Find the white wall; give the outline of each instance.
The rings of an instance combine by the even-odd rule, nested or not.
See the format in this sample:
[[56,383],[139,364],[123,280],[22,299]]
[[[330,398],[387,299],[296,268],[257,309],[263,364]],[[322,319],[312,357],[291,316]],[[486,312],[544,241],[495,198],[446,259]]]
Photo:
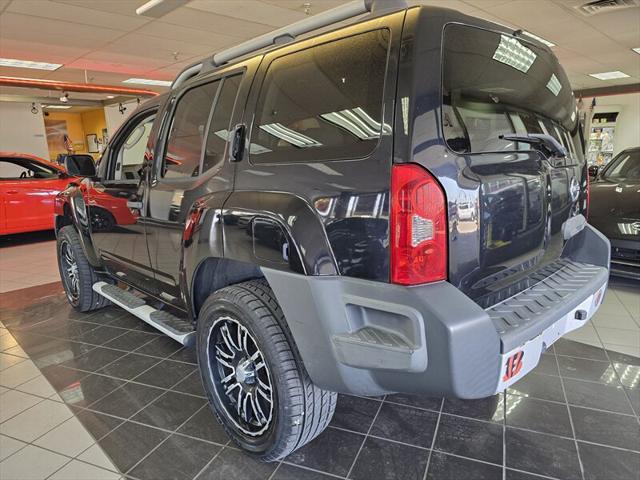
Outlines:
[[[640,93],[631,93],[633,94],[613,95],[596,97],[596,106],[592,113],[611,112],[619,111],[616,124],[614,143],[614,155],[626,148],[640,146]],[[584,108],[589,108],[593,97],[583,97]]]
[[135,111],[138,105],[136,100],[124,103],[123,106],[127,108],[124,114],[120,113],[118,104],[114,104],[106,106],[104,108],[105,117],[109,138],[112,138],[115,133],[122,123]]
[[32,103],[0,102],[0,151],[11,151],[32,154],[49,160],[49,154],[43,117],[40,103],[36,105],[38,109],[38,114],[31,113]]

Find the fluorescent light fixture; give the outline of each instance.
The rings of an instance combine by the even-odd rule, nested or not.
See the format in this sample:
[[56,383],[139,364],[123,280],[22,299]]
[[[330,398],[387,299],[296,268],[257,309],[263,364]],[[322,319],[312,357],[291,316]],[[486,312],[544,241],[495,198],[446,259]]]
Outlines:
[[319,142],[318,142],[312,138],[288,128],[279,123],[273,123],[271,124],[263,125],[259,126],[262,130],[295,146],[300,148],[313,147],[323,145]]
[[516,38],[502,34],[500,42],[494,53],[493,58],[495,60],[510,66],[524,73],[526,73],[534,62],[537,56],[533,51],[523,45]]
[[546,86],[547,89],[549,90],[556,96],[558,95],[562,88],[562,86],[560,82],[555,75],[556,74],[552,74]]
[[159,80],[139,78],[130,78],[123,81],[123,83],[134,84],[150,85],[163,86],[171,86],[172,82],[171,81]]
[[48,109],[68,109],[72,107],[69,105],[43,105],[43,107],[41,108]]
[[523,31],[523,34],[528,36],[538,41],[551,48],[552,47],[556,46],[557,45],[543,38],[532,33],[527,31]]
[[627,78],[630,76],[629,75],[623,72],[619,71],[609,71],[611,72],[607,72],[595,73],[589,74],[589,76],[602,80],[617,79],[623,78]]
[[45,62],[38,62],[26,60],[13,59],[9,58],[0,58],[0,66],[8,67],[21,68],[28,68],[32,69],[52,71],[56,70],[62,66],[62,64],[49,63]]
[[384,125],[384,129],[381,123],[375,120],[360,107],[352,109],[347,109],[336,112],[325,113],[320,115],[323,119],[346,130],[354,135],[361,140],[368,140],[380,137],[381,132],[387,134],[391,133],[391,129],[389,125]]
[[640,47],[635,47],[637,48],[632,48],[632,50],[636,53],[640,54]]
[[136,14],[138,15],[159,18],[176,9],[182,5],[186,4],[188,0],[150,0],[145,3],[136,9]]
[[108,99],[112,99],[116,97],[113,95],[107,95],[106,99],[107,98]]

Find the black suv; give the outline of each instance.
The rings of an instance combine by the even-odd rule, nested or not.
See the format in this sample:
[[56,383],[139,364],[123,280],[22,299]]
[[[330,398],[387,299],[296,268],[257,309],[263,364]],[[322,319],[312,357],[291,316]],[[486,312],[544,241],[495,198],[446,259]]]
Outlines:
[[59,267],[69,301],[79,311],[97,310],[111,301],[185,345],[196,345],[202,380],[215,414],[237,445],[267,461],[281,458],[321,433],[332,417],[338,392],[369,396],[397,392],[479,399],[501,391],[537,366],[543,351],[565,333],[583,325],[599,307],[608,282],[610,249],[607,239],[586,223],[588,173],[581,148],[575,99],[563,70],[549,48],[520,32],[444,9],[417,7],[371,14],[336,30],[295,41],[291,35],[274,35],[276,46],[249,55],[246,48],[215,55],[181,72],[170,91],[141,105],[112,138],[95,175],[67,188],[56,200]]

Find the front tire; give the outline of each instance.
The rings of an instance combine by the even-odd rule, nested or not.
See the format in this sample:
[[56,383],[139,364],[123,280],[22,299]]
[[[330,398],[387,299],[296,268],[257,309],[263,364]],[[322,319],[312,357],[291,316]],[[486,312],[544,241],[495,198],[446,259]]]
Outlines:
[[98,274],[88,261],[82,247],[78,233],[73,225],[68,225],[61,228],[57,237],[57,252],[59,271],[68,301],[78,311],[85,312],[101,308],[111,303],[92,289],[93,284],[100,280]]
[[264,279],[245,282],[224,288],[210,295],[200,311],[197,330],[197,352],[203,384],[215,415],[233,441],[241,448],[264,461],[273,461],[281,459],[310,441],[322,432],[330,422],[336,406],[337,394],[320,389],[312,383],[295,348],[283,314],[271,290]]

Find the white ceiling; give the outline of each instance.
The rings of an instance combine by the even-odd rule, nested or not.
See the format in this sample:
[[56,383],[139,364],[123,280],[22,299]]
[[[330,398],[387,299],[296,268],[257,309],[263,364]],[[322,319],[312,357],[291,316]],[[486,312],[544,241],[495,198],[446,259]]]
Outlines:
[[[341,4],[347,0],[193,0],[158,19],[137,16],[134,11],[147,0],[0,0],[0,57],[59,63],[65,66],[53,72],[16,68],[0,67],[0,75],[84,82],[85,74],[91,83],[121,85],[123,80],[132,76],[167,80],[171,80],[184,66],[212,53],[306,17],[304,3],[311,3],[310,13],[314,14]],[[640,55],[630,49],[640,46],[640,6],[586,17],[573,8],[588,0],[411,0],[411,5],[420,3],[442,6],[534,33],[556,44],[553,49],[566,70],[574,89],[592,88],[640,82]],[[624,79],[601,81],[587,74],[620,69],[632,77]],[[148,87],[159,91],[164,88]]]

